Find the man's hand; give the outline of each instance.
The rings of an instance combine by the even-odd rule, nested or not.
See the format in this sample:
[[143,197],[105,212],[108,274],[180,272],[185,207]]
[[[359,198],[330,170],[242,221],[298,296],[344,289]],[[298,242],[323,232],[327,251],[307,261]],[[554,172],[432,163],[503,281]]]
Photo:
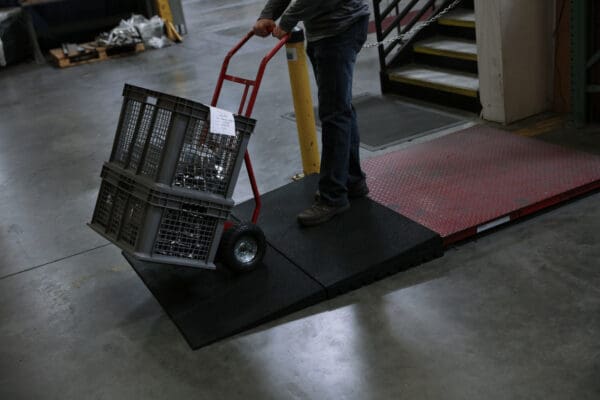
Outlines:
[[272,32],[272,35],[277,38],[280,39],[281,39],[289,33],[284,30],[279,27],[281,26],[275,26]]
[[267,36],[275,30],[277,26],[274,21],[275,20],[269,19],[260,19],[258,20],[257,20],[253,28],[253,30],[254,34],[261,37],[265,37]]

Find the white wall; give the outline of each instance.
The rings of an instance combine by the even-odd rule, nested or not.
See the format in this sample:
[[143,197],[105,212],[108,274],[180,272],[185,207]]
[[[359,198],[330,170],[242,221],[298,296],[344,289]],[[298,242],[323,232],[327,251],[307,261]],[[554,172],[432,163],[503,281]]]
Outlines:
[[509,123],[551,109],[554,54],[554,42],[553,34],[554,24],[554,0],[475,0],[476,24],[479,66],[480,94],[483,107],[482,118],[503,123]]

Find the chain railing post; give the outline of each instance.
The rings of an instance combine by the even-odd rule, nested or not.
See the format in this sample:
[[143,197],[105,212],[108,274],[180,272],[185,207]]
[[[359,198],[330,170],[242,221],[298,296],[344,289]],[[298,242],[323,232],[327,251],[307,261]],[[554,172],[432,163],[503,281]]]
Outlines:
[[588,0],[571,0],[571,40],[572,62],[571,68],[572,100],[573,119],[577,127],[581,127],[586,124],[587,114],[587,95],[586,91],[587,79],[587,71],[586,67],[587,57],[587,47],[588,19],[587,12]]

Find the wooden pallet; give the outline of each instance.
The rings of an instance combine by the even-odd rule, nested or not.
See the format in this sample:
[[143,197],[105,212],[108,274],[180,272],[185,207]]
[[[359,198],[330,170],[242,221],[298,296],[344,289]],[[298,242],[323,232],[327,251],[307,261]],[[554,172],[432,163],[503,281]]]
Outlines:
[[132,45],[122,46],[112,46],[108,47],[96,46],[90,43],[78,45],[84,51],[73,51],[70,49],[68,54],[65,54],[62,48],[59,48],[50,50],[50,54],[55,65],[61,68],[107,60],[113,58],[129,55],[141,52],[145,50],[144,44],[140,43]]

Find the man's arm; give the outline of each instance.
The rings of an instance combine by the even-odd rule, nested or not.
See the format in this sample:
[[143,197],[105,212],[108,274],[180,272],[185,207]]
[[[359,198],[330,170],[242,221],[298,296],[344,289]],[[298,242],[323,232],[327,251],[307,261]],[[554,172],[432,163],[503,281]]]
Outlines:
[[[279,28],[285,32],[289,32],[296,26],[299,21],[305,21],[311,19],[312,17],[323,13],[328,6],[328,3],[332,3],[332,1],[326,0],[317,1],[315,0],[296,0],[288,9],[284,11],[279,22]],[[288,5],[289,1],[287,1]]]
[[280,17],[288,6],[291,0],[269,0],[263,9],[253,28],[254,33],[259,36],[264,37],[277,30],[277,26],[274,21]]
[[277,20],[284,12],[289,5],[292,0],[268,0],[259,17],[259,19],[266,19]]
[[[265,36],[272,30],[275,37],[280,38],[291,31],[297,24],[300,21],[306,20],[323,13],[328,8],[334,8],[337,2],[330,0],[323,0],[319,1],[313,0],[296,0],[290,5],[291,0],[269,0],[260,15],[259,19],[254,27],[255,33],[261,36]],[[274,20],[276,20],[281,17],[278,27],[274,24]]]

